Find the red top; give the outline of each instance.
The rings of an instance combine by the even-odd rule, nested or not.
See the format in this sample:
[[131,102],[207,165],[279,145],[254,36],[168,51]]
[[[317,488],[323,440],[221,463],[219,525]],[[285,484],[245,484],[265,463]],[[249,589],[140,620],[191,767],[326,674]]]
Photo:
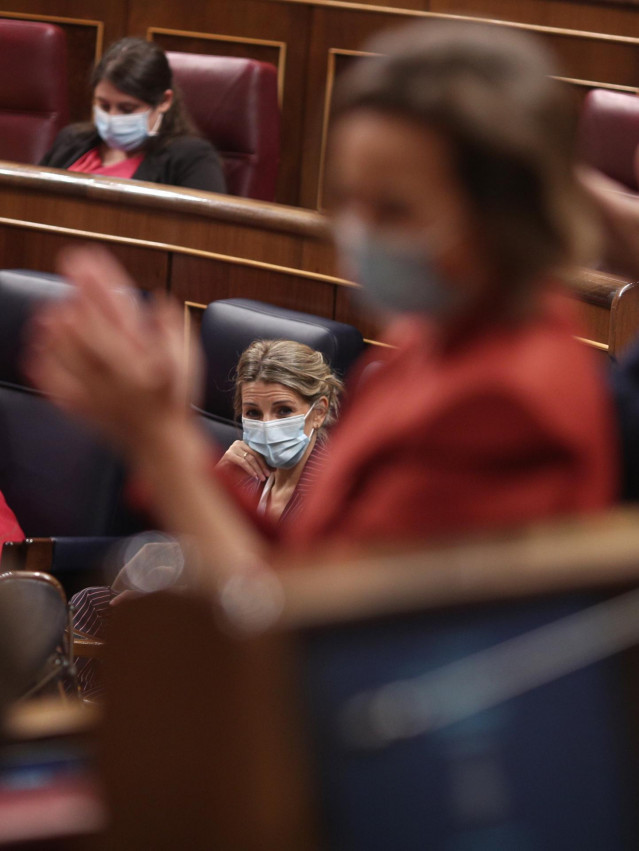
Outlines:
[[25,537],[13,512],[7,504],[2,494],[0,492],[0,546],[8,541],[22,541]]
[[88,151],[68,167],[68,171],[105,175],[122,178],[132,178],[142,162],[144,158],[144,154],[140,154],[110,165],[103,165],[99,150],[96,146]]
[[286,528],[286,544],[298,549],[325,543],[354,544],[425,539],[528,522],[549,516],[603,508],[615,499],[618,479],[617,444],[610,401],[593,351],[574,339],[574,302],[549,292],[539,313],[524,324],[487,327],[448,351],[439,349],[431,327],[421,320],[405,319],[393,329],[400,347],[375,354],[373,359],[385,361],[361,386],[332,436],[327,458],[296,522]]

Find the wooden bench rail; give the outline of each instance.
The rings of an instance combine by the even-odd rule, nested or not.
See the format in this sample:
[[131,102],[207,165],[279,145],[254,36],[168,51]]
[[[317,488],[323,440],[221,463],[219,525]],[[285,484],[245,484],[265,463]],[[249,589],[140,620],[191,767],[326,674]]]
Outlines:
[[51,569],[54,543],[53,538],[28,538],[21,542],[6,542],[2,548],[1,566],[3,571],[20,570],[49,573]]
[[[249,297],[355,324],[367,339],[376,340],[378,332],[370,320],[359,314],[348,297],[353,284],[337,276],[327,221],[322,215],[306,210],[200,192],[94,176],[79,176],[60,171],[0,162],[0,255],[3,267],[54,271],[57,252],[69,243],[92,242],[110,246],[143,289],[171,291],[185,307],[185,319],[198,321],[204,305],[218,298]],[[633,280],[603,271],[580,270],[570,285],[583,306],[586,330],[583,336],[612,355],[620,354],[639,331],[639,287]]]
[[570,589],[591,589],[639,585],[639,508],[619,508],[595,516],[540,524],[489,536],[478,536],[459,542],[362,556],[346,562],[327,565],[320,562],[293,568],[289,565],[281,571],[280,580],[284,595],[284,604],[280,624],[287,629],[366,618],[396,612],[407,612],[447,606],[553,594]]
[[131,206],[153,207],[162,210],[174,210],[178,208],[185,215],[196,215],[220,221],[260,227],[265,230],[280,231],[313,238],[326,236],[325,218],[317,212],[266,202],[259,202],[232,196],[145,182],[90,175],[74,174],[64,170],[25,165],[0,160],[0,180],[4,185],[24,190],[34,190],[53,187],[58,195],[71,197],[90,198],[106,203],[124,203]]

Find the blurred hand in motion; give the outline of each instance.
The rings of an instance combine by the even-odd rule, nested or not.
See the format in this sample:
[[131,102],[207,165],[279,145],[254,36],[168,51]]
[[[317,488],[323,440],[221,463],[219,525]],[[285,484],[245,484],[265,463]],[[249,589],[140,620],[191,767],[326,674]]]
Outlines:
[[33,324],[26,368],[30,378],[36,386],[53,397],[57,404],[93,424],[125,450],[132,450],[151,435],[157,423],[186,419],[201,360],[198,350],[187,359],[184,345],[183,318],[177,305],[163,298],[148,305],[138,299],[135,286],[119,263],[105,250],[93,247],[69,250],[59,258],[59,271],[77,287],[71,297],[44,309]]

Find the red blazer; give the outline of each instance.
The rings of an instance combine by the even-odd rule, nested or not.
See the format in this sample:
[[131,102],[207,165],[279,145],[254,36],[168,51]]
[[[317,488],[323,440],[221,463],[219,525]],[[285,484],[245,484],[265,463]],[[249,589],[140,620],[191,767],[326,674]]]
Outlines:
[[488,327],[447,350],[439,349],[431,329],[423,322],[407,319],[399,329],[401,342],[397,350],[385,350],[385,361],[356,392],[351,405],[332,435],[327,459],[297,520],[287,529],[286,542],[297,549],[321,543],[369,544],[382,541],[427,539],[475,530],[496,528],[551,516],[603,508],[614,500],[618,478],[617,443],[610,403],[594,352],[575,340],[572,316],[575,307],[566,297],[548,293],[538,314],[523,324]]

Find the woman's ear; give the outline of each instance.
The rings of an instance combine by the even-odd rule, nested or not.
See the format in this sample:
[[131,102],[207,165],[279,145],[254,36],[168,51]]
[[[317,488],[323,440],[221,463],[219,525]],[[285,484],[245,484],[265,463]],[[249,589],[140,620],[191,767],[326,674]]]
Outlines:
[[319,429],[323,424],[329,411],[329,402],[328,397],[322,395],[315,403],[312,414],[312,427],[315,429]]
[[160,112],[165,113],[169,110],[173,101],[174,94],[172,89],[167,89],[164,93],[163,98],[161,102],[158,107]]

